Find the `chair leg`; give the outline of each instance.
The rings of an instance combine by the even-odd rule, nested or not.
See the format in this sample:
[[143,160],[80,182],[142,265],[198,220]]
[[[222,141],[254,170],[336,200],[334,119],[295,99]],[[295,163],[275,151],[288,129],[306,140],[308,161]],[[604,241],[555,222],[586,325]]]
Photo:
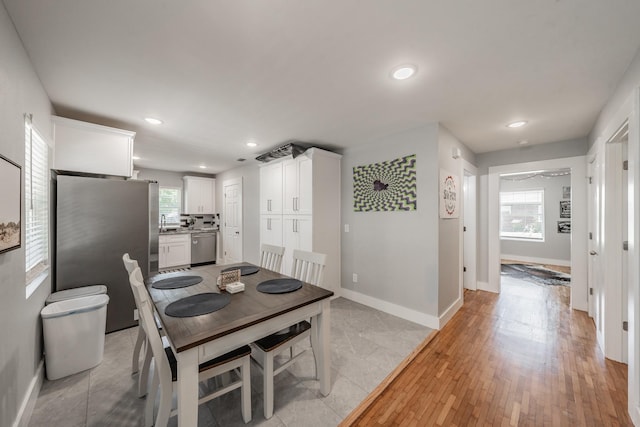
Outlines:
[[147,388],[149,371],[153,355],[151,349],[150,345],[147,341],[145,344],[145,351],[144,360],[139,374],[138,393],[138,397],[143,397],[147,392]]
[[173,393],[173,387],[172,383],[171,378],[160,378],[160,402],[156,419],[155,427],[166,427],[170,416],[172,403]]
[[264,415],[267,420],[273,416],[274,401],[274,355],[270,351],[264,354],[263,373],[264,377],[263,379]]
[[139,363],[140,352],[143,345],[146,341],[146,336],[142,326],[138,326],[138,332],[136,342],[134,348],[132,359],[132,375],[138,372],[139,368]]
[[242,396],[241,399],[241,406],[243,419],[245,423],[249,423],[252,418],[251,398],[250,373],[250,358],[246,356],[241,369],[242,382],[241,391]]
[[145,427],[150,427],[154,425],[154,409],[156,397],[159,390],[159,381],[157,369],[156,370],[154,366],[154,372],[152,378],[152,382],[151,387],[147,395],[147,399],[145,407]]

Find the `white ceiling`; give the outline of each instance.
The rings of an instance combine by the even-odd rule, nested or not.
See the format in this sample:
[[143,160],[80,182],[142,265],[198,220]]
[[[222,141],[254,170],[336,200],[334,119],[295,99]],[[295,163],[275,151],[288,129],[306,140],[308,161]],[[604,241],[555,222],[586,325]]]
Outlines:
[[[373,0],[235,1],[117,0],[3,0],[37,72],[59,115],[137,131],[135,153],[141,157],[136,166],[178,171],[220,172],[238,165],[237,158],[251,158],[292,139],[339,149],[363,144],[382,136],[438,120],[476,153],[516,147],[523,138],[537,144],[586,136],[640,46],[640,0]],[[394,82],[389,76],[390,69],[406,62],[419,66],[415,78]],[[530,123],[521,129],[506,129],[505,124],[522,118]],[[165,124],[155,127],[142,121],[147,116],[161,118]],[[251,139],[260,145],[250,150],[244,144]]]

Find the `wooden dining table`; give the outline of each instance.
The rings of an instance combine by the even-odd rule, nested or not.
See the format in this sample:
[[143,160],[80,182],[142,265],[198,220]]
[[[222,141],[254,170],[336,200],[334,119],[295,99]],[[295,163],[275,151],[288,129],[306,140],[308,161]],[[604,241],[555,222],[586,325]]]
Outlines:
[[172,317],[165,314],[165,309],[170,303],[195,294],[219,292],[216,280],[222,269],[250,263],[224,265],[208,265],[169,275],[197,275],[204,279],[198,284],[180,289],[162,290],[153,288],[152,283],[171,276],[164,274],[149,278],[147,286],[166,335],[176,356],[178,367],[177,385],[178,423],[180,427],[198,425],[198,365],[209,360],[301,321],[311,319],[311,341],[317,364],[317,373],[321,393],[326,396],[330,393],[330,298],[334,292],[303,282],[301,288],[293,292],[278,294],[265,294],[256,289],[257,285],[266,280],[289,277],[266,269],[261,269],[256,273],[240,277],[245,286],[244,291],[230,295],[231,299],[228,305],[212,313],[190,317]]

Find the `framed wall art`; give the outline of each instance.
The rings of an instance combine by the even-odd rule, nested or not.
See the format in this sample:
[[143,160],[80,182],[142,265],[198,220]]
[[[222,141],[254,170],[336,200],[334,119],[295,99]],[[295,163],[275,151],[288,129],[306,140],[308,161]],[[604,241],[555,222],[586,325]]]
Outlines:
[[565,200],[559,202],[560,204],[560,218],[571,218],[571,201]]
[[0,196],[3,200],[0,204],[0,254],[21,247],[21,202],[22,198],[21,185],[21,166],[14,162],[0,155]]
[[444,170],[440,170],[440,180],[439,189],[440,193],[439,198],[439,208],[440,218],[446,219],[449,218],[459,218],[460,212],[459,214],[460,198],[461,194],[460,190],[459,179],[457,175],[450,173]]
[[561,234],[570,234],[571,232],[571,221],[558,221],[557,224],[557,232]]
[[353,167],[354,203],[354,212],[383,211],[413,211],[417,209],[416,159],[416,154],[379,163]]

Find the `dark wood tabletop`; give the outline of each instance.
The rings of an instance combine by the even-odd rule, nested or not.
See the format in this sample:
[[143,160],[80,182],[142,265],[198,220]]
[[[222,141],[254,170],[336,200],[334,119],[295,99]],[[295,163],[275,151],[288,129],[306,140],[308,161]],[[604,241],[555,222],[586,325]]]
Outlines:
[[[148,279],[148,289],[166,333],[178,352],[186,350],[231,333],[323,299],[331,297],[334,293],[323,288],[306,283],[299,289],[293,292],[282,294],[267,294],[257,291],[257,285],[266,280],[289,277],[266,269],[261,269],[257,273],[241,277],[241,282],[245,284],[245,290],[231,295],[231,302],[223,308],[212,313],[193,317],[179,318],[165,315],[164,310],[168,304],[188,296],[208,292],[222,292],[217,288],[216,280],[221,270],[230,266],[251,265],[247,263],[240,264],[212,265],[197,267],[185,272],[158,275]],[[197,275],[203,278],[202,283],[184,288],[169,290],[154,289],[151,284],[155,281],[176,275]]]

